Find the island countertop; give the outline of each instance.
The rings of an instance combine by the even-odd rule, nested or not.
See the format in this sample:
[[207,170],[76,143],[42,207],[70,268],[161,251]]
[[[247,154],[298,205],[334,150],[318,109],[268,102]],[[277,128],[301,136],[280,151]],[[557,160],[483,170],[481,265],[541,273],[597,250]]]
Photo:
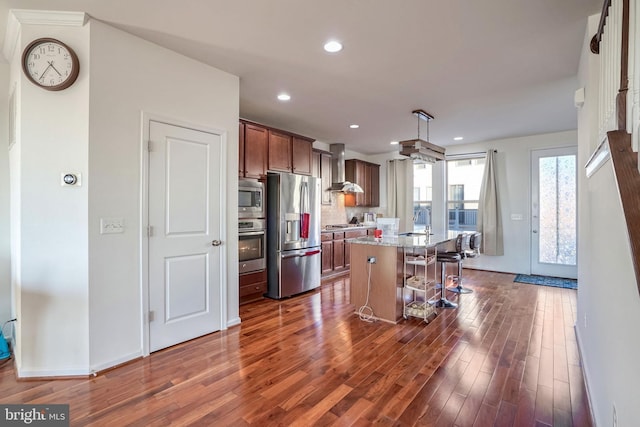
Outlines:
[[363,236],[352,239],[350,239],[350,243],[384,246],[390,246],[402,248],[417,247],[431,247],[448,242],[455,239],[459,233],[458,231],[450,231],[446,233],[433,234],[427,235],[423,233],[412,233],[400,234],[396,236],[384,236],[380,238],[376,238],[372,236]]

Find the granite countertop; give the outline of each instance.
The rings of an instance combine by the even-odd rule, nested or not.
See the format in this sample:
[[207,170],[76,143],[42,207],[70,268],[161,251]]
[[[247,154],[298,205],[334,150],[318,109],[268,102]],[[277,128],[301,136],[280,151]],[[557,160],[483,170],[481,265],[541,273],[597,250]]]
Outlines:
[[423,233],[412,233],[400,234],[397,236],[384,236],[381,238],[376,238],[372,236],[364,236],[352,239],[351,240],[351,244],[379,245],[384,246],[407,247],[432,247],[455,239],[460,232],[450,231],[445,234],[435,234],[427,235]]
[[332,232],[336,231],[337,232],[349,230],[355,230],[364,229],[375,228],[375,224],[367,225],[369,224],[358,224],[356,225],[345,225],[341,227],[339,226],[326,226],[321,229],[321,232]]

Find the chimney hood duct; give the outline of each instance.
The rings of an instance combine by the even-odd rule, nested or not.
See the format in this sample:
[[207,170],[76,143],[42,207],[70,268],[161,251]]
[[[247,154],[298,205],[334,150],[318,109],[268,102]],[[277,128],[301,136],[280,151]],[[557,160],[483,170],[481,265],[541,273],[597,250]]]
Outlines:
[[363,189],[357,184],[345,180],[345,148],[344,144],[331,144],[329,148],[332,155],[332,184],[331,191],[347,193],[362,193]]

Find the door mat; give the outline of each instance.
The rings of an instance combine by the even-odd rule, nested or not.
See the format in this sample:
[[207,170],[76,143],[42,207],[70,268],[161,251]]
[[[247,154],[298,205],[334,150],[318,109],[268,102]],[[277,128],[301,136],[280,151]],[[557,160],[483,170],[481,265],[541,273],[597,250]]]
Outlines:
[[516,282],[539,285],[557,287],[571,289],[577,289],[577,280],[545,276],[529,275],[521,274],[517,274],[514,280]]

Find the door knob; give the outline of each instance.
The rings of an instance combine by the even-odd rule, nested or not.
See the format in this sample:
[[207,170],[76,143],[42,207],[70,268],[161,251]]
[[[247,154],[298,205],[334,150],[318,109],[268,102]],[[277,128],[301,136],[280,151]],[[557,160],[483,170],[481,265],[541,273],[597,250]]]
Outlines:
[[219,246],[223,243],[219,240],[213,240],[211,244],[213,245],[211,246]]

